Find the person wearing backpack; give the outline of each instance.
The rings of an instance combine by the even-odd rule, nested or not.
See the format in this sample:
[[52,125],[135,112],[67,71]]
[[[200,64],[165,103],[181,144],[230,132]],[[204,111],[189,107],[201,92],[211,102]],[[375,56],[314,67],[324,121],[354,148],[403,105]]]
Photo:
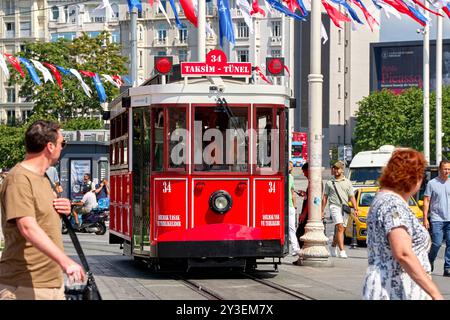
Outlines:
[[[344,232],[347,225],[348,218],[351,211],[350,207],[348,206],[348,202],[351,201],[355,209],[354,213],[357,217],[358,212],[356,204],[356,200],[354,196],[354,191],[351,182],[345,178],[344,173],[345,164],[341,161],[338,161],[332,166],[331,171],[333,178],[326,183],[322,200],[322,219],[324,216],[324,210],[327,204],[329,205],[330,214],[336,231],[335,237],[332,244],[330,246],[330,255],[334,257],[337,256],[344,259],[348,257],[344,249]],[[336,246],[337,243],[338,249]]]

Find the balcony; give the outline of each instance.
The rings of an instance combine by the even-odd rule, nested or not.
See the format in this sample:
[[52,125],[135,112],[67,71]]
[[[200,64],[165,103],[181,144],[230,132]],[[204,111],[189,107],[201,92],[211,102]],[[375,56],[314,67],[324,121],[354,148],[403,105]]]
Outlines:
[[270,39],[270,45],[274,46],[275,45],[281,45],[282,43],[282,36],[271,36]]
[[153,46],[158,47],[163,47],[168,46],[168,39],[166,38],[162,39],[155,39],[153,43]]

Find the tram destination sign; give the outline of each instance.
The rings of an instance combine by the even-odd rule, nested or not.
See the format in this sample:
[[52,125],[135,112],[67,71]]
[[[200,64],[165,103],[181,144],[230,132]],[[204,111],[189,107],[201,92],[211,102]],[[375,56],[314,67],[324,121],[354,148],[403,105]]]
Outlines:
[[232,76],[249,77],[251,76],[252,68],[251,63],[237,62],[227,62],[227,58],[224,52],[220,50],[211,50],[206,56],[206,62],[181,62],[181,75],[184,77],[209,76],[207,75],[222,76]]

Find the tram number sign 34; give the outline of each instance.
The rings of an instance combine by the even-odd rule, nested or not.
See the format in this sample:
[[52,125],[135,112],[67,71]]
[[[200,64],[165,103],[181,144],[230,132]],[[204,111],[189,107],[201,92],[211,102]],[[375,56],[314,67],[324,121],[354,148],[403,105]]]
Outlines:
[[227,62],[227,58],[224,52],[220,50],[211,50],[206,56],[206,62],[181,62],[181,75],[184,77],[189,76],[189,77],[214,75],[217,76],[231,76],[250,77],[252,70],[251,63],[237,62]]

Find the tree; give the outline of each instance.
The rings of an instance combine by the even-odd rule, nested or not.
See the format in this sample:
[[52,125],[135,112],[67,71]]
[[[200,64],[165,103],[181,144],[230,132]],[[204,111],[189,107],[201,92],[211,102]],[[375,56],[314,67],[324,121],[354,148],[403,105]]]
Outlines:
[[[100,74],[114,75],[127,74],[125,65],[128,59],[120,55],[121,48],[118,44],[110,42],[110,34],[104,31],[94,38],[90,38],[86,33],[72,41],[60,39],[56,42],[40,42],[26,43],[23,52],[18,53],[18,56],[43,62],[48,62],[68,69],[83,70]],[[97,92],[93,83],[92,79],[83,76],[83,80],[88,84],[92,91],[92,98],[88,97],[81,88],[80,83],[74,76],[61,74],[63,87],[63,91],[55,84],[49,82],[36,85],[27,74],[24,80],[15,70],[11,69],[11,83],[17,83],[21,86],[19,95],[30,102],[35,102],[34,111],[38,114],[49,113],[64,121],[75,117],[89,117],[102,111]],[[102,79],[108,102],[118,95],[118,88]]]
[[[423,152],[423,98],[422,89],[418,88],[411,88],[397,95],[388,90],[373,93],[359,102],[359,109],[356,113],[356,122],[354,142],[353,148],[355,153],[360,151],[378,149],[381,145],[390,144],[395,146],[410,147]],[[442,110],[442,126],[444,135],[442,144],[444,148],[450,146],[450,87],[443,87]],[[435,95],[433,92],[430,97],[430,159],[434,164],[435,156]],[[450,158],[450,152],[444,152],[443,157]]]

